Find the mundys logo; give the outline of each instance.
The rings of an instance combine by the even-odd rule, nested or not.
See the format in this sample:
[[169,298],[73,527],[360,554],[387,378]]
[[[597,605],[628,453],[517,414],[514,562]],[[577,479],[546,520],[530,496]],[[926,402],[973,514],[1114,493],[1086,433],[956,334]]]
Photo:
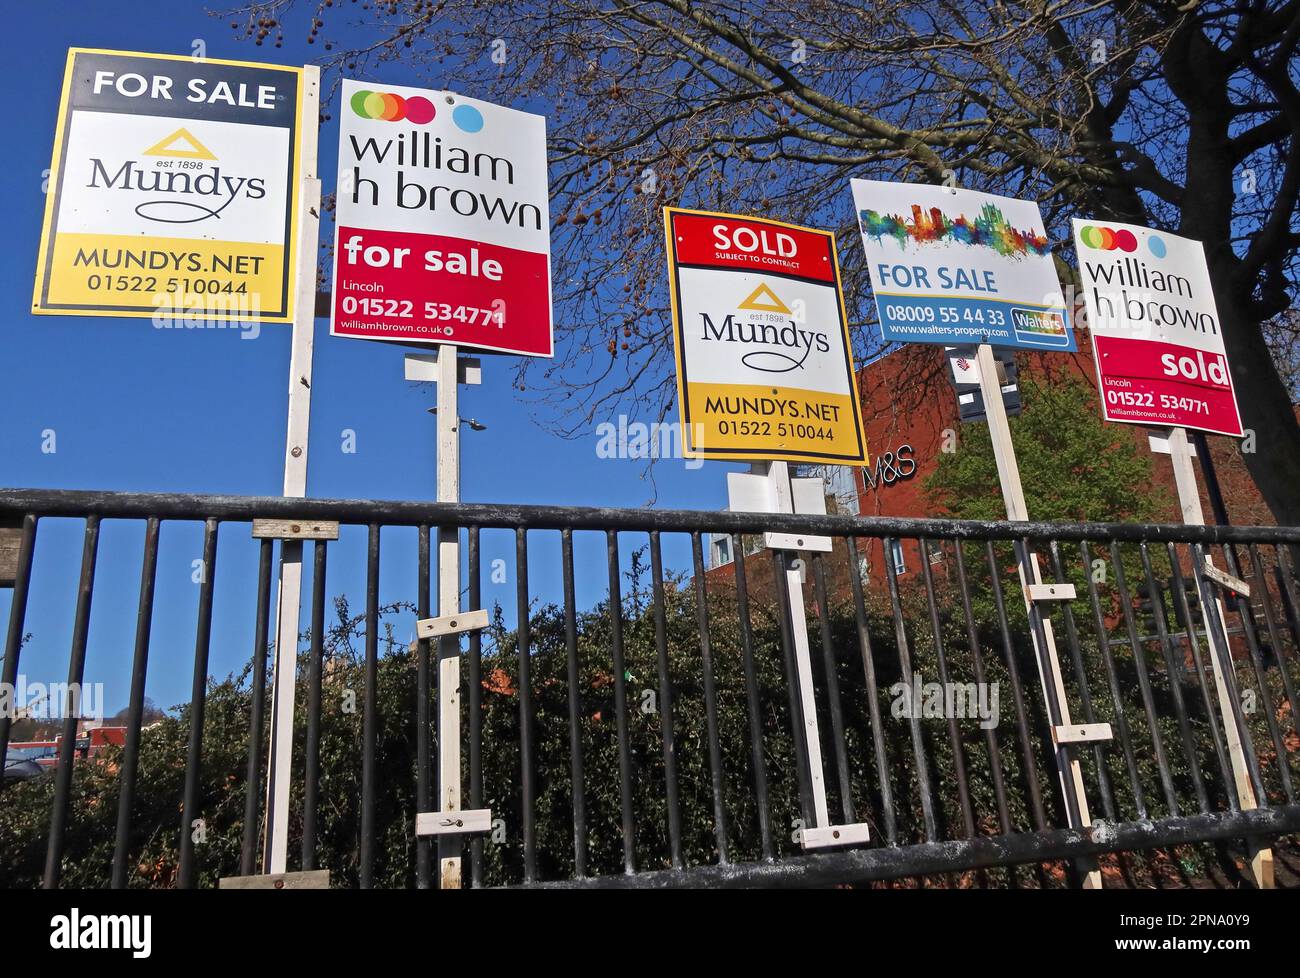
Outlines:
[[106,950],[130,950],[135,959],[149,958],[151,951],[151,915],[121,915],[83,914],[74,906],[67,915],[57,915],[51,918],[50,946],[54,949],[77,950],[101,949]]
[[736,312],[729,313],[719,321],[706,312],[700,312],[703,341],[738,345],[741,350],[740,360],[746,367],[767,373],[785,373],[801,369],[814,349],[821,353],[830,352],[830,344],[825,334],[800,327],[801,314],[796,312],[765,282],[751,291],[736,305]]
[[[169,162],[153,168],[130,158],[115,169],[97,156],[90,160],[90,177],[87,188],[163,194],[167,196],[141,202],[134,207],[135,213],[146,220],[169,224],[189,224],[218,218],[233,201],[242,196],[250,200],[260,200],[266,196],[265,179],[257,177],[231,176],[223,173],[219,166],[171,169]],[[214,154],[182,127],[142,152],[142,156],[168,157],[189,160],[218,160]]]

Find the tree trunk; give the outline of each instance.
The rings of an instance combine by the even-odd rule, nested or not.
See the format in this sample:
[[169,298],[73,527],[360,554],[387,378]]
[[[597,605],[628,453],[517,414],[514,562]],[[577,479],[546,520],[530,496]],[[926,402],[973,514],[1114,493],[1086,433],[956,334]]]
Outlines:
[[[1288,393],[1278,374],[1258,322],[1240,310],[1247,304],[1222,283],[1225,276],[1216,274],[1211,266],[1221,326],[1247,439],[1243,441],[1242,457],[1264,500],[1279,525],[1300,526],[1300,427]],[[1226,501],[1231,515],[1232,500]]]

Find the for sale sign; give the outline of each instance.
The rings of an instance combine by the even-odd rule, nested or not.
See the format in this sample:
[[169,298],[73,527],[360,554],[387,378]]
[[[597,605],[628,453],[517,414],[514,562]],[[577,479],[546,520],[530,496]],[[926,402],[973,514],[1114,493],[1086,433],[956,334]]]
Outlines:
[[488,350],[549,357],[553,353],[549,264],[549,219],[544,117],[444,92],[343,80],[331,333],[370,339],[457,344]]
[[1068,351],[1076,349],[1041,215],[1035,202],[948,187],[861,180],[850,181],[884,340],[888,342],[955,344],[987,343],[991,345]]
[[666,207],[665,217],[680,409],[686,456],[702,458],[805,461],[865,466],[867,457],[833,234],[768,220]]
[[292,321],[302,69],[254,63],[74,48],[68,51],[33,299],[33,313],[45,314],[153,317],[159,326],[208,321]]
[[1141,226],[1073,219],[1073,228],[1105,420],[1156,426],[1179,426],[1235,436],[1243,433],[1202,243]]

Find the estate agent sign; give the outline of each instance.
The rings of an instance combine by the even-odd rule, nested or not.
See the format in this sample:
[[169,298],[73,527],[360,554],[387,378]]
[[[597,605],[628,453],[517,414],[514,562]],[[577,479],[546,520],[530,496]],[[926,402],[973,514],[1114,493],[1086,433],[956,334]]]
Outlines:
[[815,462],[865,465],[867,456],[833,234],[758,218],[667,208],[665,216],[677,369],[678,398],[687,457]]
[[852,180],[852,190],[884,340],[908,343],[975,344],[1069,351],[1076,349],[1041,215],[1035,202],[948,187],[861,180]]
[[33,300],[33,312],[43,314],[153,317],[160,325],[189,320],[292,322],[302,69],[275,65],[75,48],[69,51],[57,126]]
[[1241,437],[1242,427],[1202,245],[1194,240],[1140,226],[1073,219],[1074,234],[1105,420],[1156,426],[1177,426]]
[[544,117],[439,91],[343,80],[331,332],[335,335],[395,341],[453,344],[519,354],[551,357],[550,230]]

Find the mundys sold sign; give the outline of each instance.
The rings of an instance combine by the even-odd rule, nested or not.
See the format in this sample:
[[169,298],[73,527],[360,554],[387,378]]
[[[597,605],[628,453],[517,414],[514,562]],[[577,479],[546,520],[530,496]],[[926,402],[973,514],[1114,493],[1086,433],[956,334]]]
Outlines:
[[33,302],[34,313],[153,317],[160,326],[203,320],[289,322],[292,314],[301,68],[126,52],[70,49],[58,121]]
[[331,333],[373,339],[456,344],[527,355],[552,356],[549,260],[550,235],[544,118],[448,93],[343,80]]
[[1073,228],[1105,419],[1154,426],[1179,426],[1235,436],[1243,433],[1203,249],[1200,242],[1139,226],[1073,219]]
[[833,234],[760,219],[666,208],[665,215],[677,368],[678,396],[688,457],[807,461],[864,465],[867,459]]
[[959,345],[976,343],[1043,349],[1072,350],[1076,349],[1038,206],[1035,202],[940,186],[855,180],[851,184],[883,336],[888,341]]

